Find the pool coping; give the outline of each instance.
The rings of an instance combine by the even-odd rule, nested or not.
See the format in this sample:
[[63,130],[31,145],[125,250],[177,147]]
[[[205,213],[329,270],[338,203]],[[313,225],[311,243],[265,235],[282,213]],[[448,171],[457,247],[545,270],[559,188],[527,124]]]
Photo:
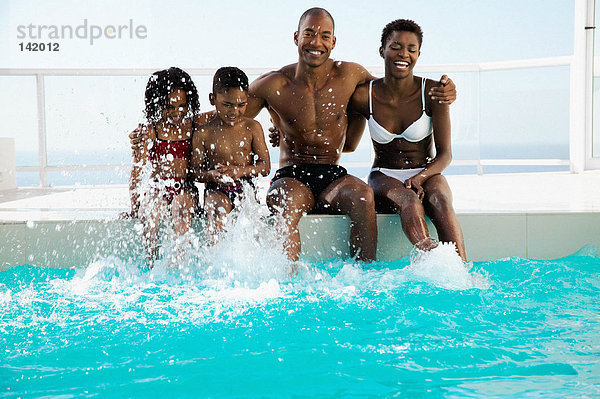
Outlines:
[[[467,255],[470,260],[482,261],[514,256],[526,258],[553,259],[572,254],[585,245],[600,247],[600,170],[579,174],[561,173],[505,175],[463,176],[446,176],[453,190],[456,212],[464,232]],[[57,250],[49,240],[53,238],[64,245],[63,251],[72,247],[60,234],[53,233],[58,226],[75,226],[72,231],[92,241],[85,230],[77,230],[76,226],[105,225],[121,226],[125,222],[117,217],[128,208],[128,190],[126,185],[59,187],[49,188],[23,188],[8,192],[0,191],[0,232],[7,239],[0,246],[0,264],[14,264],[30,258],[40,259],[39,265],[51,265],[56,260],[67,259],[67,265],[81,265],[82,257],[68,260],[68,256],[49,256]],[[348,239],[349,221],[346,216],[328,215],[307,215],[301,220],[300,225],[304,257],[313,260],[348,255]],[[404,235],[398,215],[380,214],[378,218],[379,243],[378,259],[391,260],[408,255],[412,247]],[[435,237],[435,227],[428,221],[430,231]],[[20,246],[21,250],[11,252],[11,246]],[[32,234],[47,231],[48,237]],[[264,180],[260,188],[263,193],[266,188]],[[42,242],[37,246],[28,241]]]

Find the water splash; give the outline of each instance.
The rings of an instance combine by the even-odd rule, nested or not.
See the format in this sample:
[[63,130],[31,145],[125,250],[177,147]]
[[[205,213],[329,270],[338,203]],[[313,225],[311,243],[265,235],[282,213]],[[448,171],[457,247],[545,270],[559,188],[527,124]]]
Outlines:
[[[228,215],[224,228],[224,232],[219,234],[214,245],[208,245],[206,238],[201,235],[189,239],[191,244],[184,259],[177,266],[183,275],[184,279],[197,281],[216,280],[226,281],[229,285],[238,284],[248,287],[256,287],[263,283],[271,280],[282,281],[290,277],[292,264],[285,255],[283,247],[283,239],[278,228],[280,221],[271,216],[267,208],[259,203],[254,195],[242,195],[234,200],[234,210]],[[254,192],[250,186],[246,185],[243,192],[248,193]]]
[[571,256],[589,257],[593,257],[597,258],[599,256],[598,249],[596,246],[589,244],[584,246],[577,251],[573,254]]
[[[285,255],[281,222],[251,195],[235,201],[235,209],[228,217],[224,231],[213,246],[207,245],[201,229],[183,238],[177,237],[172,230],[166,229],[162,238],[163,256],[150,271],[144,265],[143,249],[127,256],[120,252],[106,256],[99,256],[86,267],[73,271],[70,276],[49,277],[44,281],[21,281],[21,288],[1,289],[0,306],[16,316],[13,326],[47,322],[48,318],[44,303],[54,302],[53,319],[58,323],[94,323],[100,320],[130,320],[137,323],[182,323],[201,324],[219,322],[234,322],[258,306],[263,307],[278,303],[291,312],[308,304],[333,301],[368,308],[384,298],[415,292],[415,286],[426,285],[424,291],[440,288],[451,290],[487,289],[491,285],[484,275],[470,270],[471,265],[464,265],[452,244],[440,244],[435,250],[427,252],[414,251],[409,264],[406,259],[391,263],[379,262],[369,265],[349,259],[333,259],[322,263],[290,262]],[[125,234],[136,236],[135,230],[117,232],[106,240],[126,243]],[[22,309],[31,309],[23,314]]]
[[491,286],[485,275],[475,271],[471,272],[472,263],[464,263],[458,254],[454,243],[440,243],[437,247],[428,251],[422,251],[413,247],[410,258],[411,262],[406,271],[415,279],[430,283],[438,287],[453,290],[462,290],[474,288],[483,289],[487,289]]

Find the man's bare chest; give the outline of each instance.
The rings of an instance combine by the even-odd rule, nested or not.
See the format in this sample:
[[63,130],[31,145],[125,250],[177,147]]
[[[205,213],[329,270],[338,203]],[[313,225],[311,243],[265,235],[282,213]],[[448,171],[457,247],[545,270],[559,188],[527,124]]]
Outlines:
[[269,106],[279,115],[281,123],[300,132],[311,131],[311,130],[327,128],[333,124],[343,123],[346,119],[348,103],[351,93],[347,90],[336,89],[327,86],[318,91],[311,91],[304,88],[296,88],[282,95],[269,102]]

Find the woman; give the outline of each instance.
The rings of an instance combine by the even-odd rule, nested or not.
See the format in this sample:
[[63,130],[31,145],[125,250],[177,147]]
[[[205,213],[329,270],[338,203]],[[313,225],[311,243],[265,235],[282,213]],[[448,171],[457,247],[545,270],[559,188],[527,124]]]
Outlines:
[[452,206],[452,194],[447,182],[441,173],[452,162],[449,105],[424,95],[439,83],[413,75],[413,69],[419,57],[422,40],[422,29],[413,21],[400,19],[390,23],[383,29],[380,53],[385,63],[385,77],[365,84],[357,88],[352,98],[352,108],[367,118],[375,153],[375,159],[368,181],[374,191],[378,210],[386,212],[392,211],[400,215],[403,229],[409,240],[421,250],[430,250],[437,246],[437,242],[431,238],[425,220],[425,214],[430,217],[437,230],[440,241],[455,242],[459,256],[466,261],[462,231]]

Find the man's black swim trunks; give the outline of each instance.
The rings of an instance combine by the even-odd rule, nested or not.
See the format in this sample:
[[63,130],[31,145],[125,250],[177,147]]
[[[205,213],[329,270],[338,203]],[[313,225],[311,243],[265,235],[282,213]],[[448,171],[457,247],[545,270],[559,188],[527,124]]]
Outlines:
[[336,180],[347,175],[347,170],[339,165],[329,164],[298,164],[285,167],[277,170],[271,182],[271,184],[282,178],[289,177],[296,179],[308,186],[316,200],[324,189]]

